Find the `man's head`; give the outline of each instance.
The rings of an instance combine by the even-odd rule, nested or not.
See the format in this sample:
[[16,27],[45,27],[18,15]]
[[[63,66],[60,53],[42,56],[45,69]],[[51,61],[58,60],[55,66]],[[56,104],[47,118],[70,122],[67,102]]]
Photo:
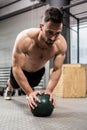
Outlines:
[[44,24],[45,23],[50,21],[56,23],[62,23],[63,21],[63,13],[57,8],[52,7],[48,8],[45,12],[43,19]]
[[63,16],[62,12],[57,8],[51,7],[49,8],[45,11],[45,13],[43,18],[43,22],[40,26],[42,33],[42,38],[47,45],[50,46],[51,46],[58,37],[62,30]]

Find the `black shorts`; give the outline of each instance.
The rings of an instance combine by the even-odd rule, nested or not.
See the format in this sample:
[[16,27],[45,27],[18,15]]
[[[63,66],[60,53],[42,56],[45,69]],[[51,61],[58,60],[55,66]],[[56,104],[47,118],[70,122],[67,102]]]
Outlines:
[[[41,81],[43,74],[44,76],[45,71],[45,67],[43,67],[43,68],[37,71],[32,73],[30,72],[25,71],[23,70],[24,75],[26,76],[27,80],[32,88],[36,86],[40,83],[40,79]],[[10,82],[13,88],[16,89],[20,88],[20,87],[16,81],[14,77],[12,72],[12,68],[11,67],[10,78]]]

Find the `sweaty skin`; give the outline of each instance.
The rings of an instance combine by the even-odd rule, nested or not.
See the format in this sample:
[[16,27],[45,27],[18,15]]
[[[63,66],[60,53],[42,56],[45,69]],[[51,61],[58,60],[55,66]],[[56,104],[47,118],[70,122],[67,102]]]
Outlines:
[[42,92],[38,91],[33,91],[26,78],[24,75],[22,70],[24,70],[28,72],[35,72],[42,68],[47,62],[49,60],[53,57],[54,57],[53,67],[54,67],[52,72],[47,86],[46,87],[45,93],[51,94],[50,95],[50,100],[54,100],[52,94],[52,92],[56,85],[59,79],[60,78],[62,65],[64,61],[65,57],[66,49],[67,49],[66,42],[63,36],[60,34],[62,29],[62,24],[55,24],[52,22],[48,22],[44,25],[43,25],[39,28],[35,28],[27,29],[22,32],[18,35],[16,40],[15,43],[12,56],[12,68],[13,74],[20,87],[22,88],[29,97],[28,101],[28,105],[34,109],[34,108],[36,105],[34,101],[34,99],[39,100],[36,95]]

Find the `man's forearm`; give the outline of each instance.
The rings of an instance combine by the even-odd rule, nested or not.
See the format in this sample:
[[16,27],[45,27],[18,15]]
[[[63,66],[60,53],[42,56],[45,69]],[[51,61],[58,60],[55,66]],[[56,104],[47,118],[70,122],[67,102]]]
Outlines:
[[46,91],[48,91],[52,92],[56,86],[58,82],[62,72],[62,69],[60,69],[56,71],[52,71],[51,76],[50,74],[50,78],[47,86]]

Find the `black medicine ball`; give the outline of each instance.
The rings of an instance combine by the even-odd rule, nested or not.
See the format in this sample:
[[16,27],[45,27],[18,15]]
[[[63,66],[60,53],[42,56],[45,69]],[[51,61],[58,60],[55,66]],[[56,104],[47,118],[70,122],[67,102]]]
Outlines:
[[37,95],[37,96],[40,100],[41,102],[40,103],[36,101],[35,101],[37,105],[38,106],[34,108],[36,109],[32,109],[31,107],[31,112],[32,112],[34,116],[43,117],[50,116],[52,114],[54,107],[51,101],[49,100],[50,96],[47,94],[42,93],[41,95]]

